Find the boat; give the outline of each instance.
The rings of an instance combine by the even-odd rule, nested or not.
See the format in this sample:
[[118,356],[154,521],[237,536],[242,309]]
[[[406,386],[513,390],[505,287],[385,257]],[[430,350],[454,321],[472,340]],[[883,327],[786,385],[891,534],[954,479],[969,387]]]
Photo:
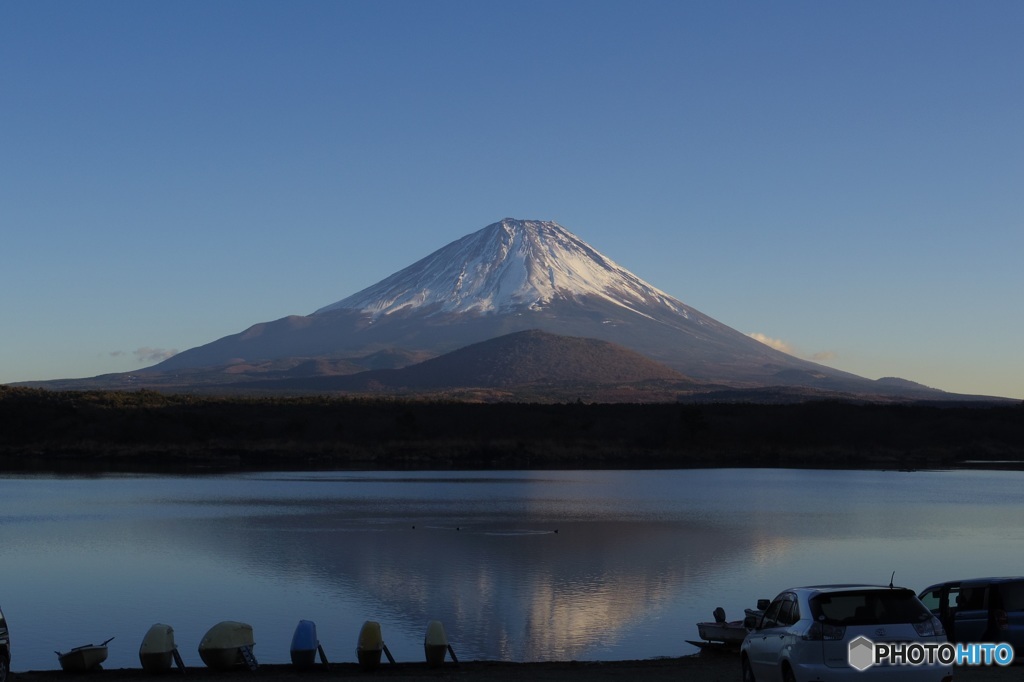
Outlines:
[[437,666],[443,664],[444,660],[449,648],[447,637],[443,625],[439,620],[429,621],[424,640],[424,651],[427,664],[431,666]]
[[365,670],[372,670],[379,666],[383,652],[391,664],[395,662],[382,637],[380,623],[373,621],[365,621],[360,631],[356,650],[358,663]]
[[744,625],[744,621],[735,620],[724,622],[701,622],[697,623],[699,636],[708,643],[716,643],[739,646],[749,631]]
[[290,650],[292,664],[299,667],[308,667],[315,664],[318,650],[322,651],[317,637],[316,626],[314,622],[306,620],[300,620],[294,632]]
[[713,611],[714,621],[697,622],[698,633],[703,641],[686,640],[687,642],[701,648],[711,646],[739,647],[750,630],[754,628],[770,602],[764,599],[758,600],[757,609],[744,609],[744,619],[728,621],[723,607],[718,607]]
[[224,670],[239,667],[244,665],[254,670],[257,666],[256,660],[253,653],[254,642],[252,625],[234,621],[222,621],[211,628],[203,637],[198,647],[200,656],[209,669]]
[[151,626],[142,640],[139,652],[139,657],[143,670],[150,673],[160,673],[167,672],[175,661],[176,648],[173,628],[167,624],[158,623]]
[[88,672],[101,668],[101,664],[108,658],[108,643],[114,638],[112,637],[99,645],[89,644],[76,647],[64,653],[56,652],[62,669],[67,672]]

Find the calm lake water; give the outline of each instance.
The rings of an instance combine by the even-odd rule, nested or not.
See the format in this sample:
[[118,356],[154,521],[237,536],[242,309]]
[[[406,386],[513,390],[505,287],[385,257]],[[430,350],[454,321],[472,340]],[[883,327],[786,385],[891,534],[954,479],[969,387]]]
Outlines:
[[0,602],[12,628],[13,671],[56,668],[55,651],[112,637],[107,668],[137,667],[140,639],[153,622],[171,624],[186,665],[201,666],[196,646],[208,628],[223,619],[253,624],[260,663],[287,663],[294,626],[303,618],[316,622],[321,643],[332,661],[353,661],[357,634],[364,620],[380,621],[386,643],[397,660],[420,661],[426,622],[441,619],[459,659],[546,660],[603,660],[683,655],[697,652],[685,639],[697,639],[696,621],[709,619],[716,605],[735,618],[756,601],[792,585],[849,582],[896,583],[919,589],[935,582],[963,577],[1024,574],[1024,473],[999,471],[909,472],[728,469],[662,471],[273,473],[206,477],[116,476],[86,478],[11,476],[0,478]]

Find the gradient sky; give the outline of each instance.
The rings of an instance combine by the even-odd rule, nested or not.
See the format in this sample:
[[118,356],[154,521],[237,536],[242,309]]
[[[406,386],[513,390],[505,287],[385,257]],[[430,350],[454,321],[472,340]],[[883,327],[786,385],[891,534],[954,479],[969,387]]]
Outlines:
[[790,2],[464,1],[4,0],[0,13],[0,382],[88,376],[137,369],[165,356],[285,315],[310,313],[368,286],[451,241],[505,217],[555,220],[646,281],[732,327],[786,346],[791,353],[870,378],[899,376],[952,392],[1024,397],[1024,3],[1019,0]]

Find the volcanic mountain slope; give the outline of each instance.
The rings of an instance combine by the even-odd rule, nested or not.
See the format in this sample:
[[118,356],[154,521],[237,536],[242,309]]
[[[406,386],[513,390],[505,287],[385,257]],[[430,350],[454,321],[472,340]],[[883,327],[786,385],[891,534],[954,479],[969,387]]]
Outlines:
[[896,389],[781,353],[711,318],[638,278],[556,223],[508,218],[461,238],[374,285],[306,316],[294,316],[255,325],[240,333],[183,352],[144,372],[173,372],[289,358],[346,358],[354,361],[380,351],[433,356],[513,332],[535,329],[566,336],[593,338],[619,344],[666,365],[691,378],[736,387],[787,385],[871,393]]
[[569,384],[589,386],[651,382],[668,382],[681,388],[693,386],[693,382],[672,369],[616,344],[594,339],[559,336],[536,330],[514,333],[474,344],[426,361],[400,369],[373,370],[345,376],[325,376],[306,378],[289,378],[260,384],[260,389],[375,391],[388,389],[431,390],[454,388],[513,388],[527,386]]

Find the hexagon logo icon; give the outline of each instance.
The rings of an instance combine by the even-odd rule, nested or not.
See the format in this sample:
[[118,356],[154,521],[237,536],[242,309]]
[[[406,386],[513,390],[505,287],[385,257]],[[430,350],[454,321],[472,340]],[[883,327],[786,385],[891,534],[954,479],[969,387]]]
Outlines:
[[859,671],[864,671],[873,665],[874,661],[874,643],[870,640],[863,636],[858,636],[849,643],[848,650],[848,661],[850,666]]

